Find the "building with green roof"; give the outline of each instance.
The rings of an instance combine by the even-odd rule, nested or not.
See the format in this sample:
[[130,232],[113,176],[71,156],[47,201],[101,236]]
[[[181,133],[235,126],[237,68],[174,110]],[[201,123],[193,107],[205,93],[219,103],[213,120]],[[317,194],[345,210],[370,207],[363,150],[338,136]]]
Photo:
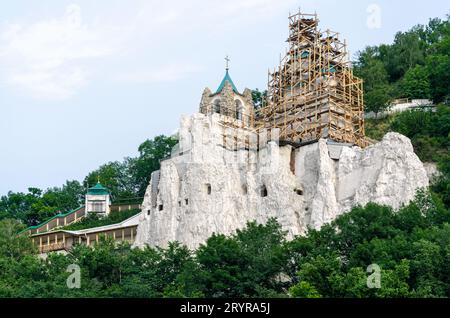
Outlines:
[[109,190],[105,187],[99,182],[94,186],[89,188],[88,189],[87,194],[90,195],[108,195],[110,194]]
[[93,213],[102,216],[108,215],[110,212],[111,199],[110,195],[110,191],[105,187],[99,182],[94,186],[89,188],[86,194],[85,202],[86,210],[86,216]]

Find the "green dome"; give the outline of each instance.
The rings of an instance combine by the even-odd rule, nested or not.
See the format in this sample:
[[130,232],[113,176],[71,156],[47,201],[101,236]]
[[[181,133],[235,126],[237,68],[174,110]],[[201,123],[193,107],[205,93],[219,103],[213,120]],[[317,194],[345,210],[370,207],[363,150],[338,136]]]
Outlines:
[[109,190],[105,187],[99,182],[94,186],[89,188],[88,189],[87,194],[90,195],[108,195],[110,194]]

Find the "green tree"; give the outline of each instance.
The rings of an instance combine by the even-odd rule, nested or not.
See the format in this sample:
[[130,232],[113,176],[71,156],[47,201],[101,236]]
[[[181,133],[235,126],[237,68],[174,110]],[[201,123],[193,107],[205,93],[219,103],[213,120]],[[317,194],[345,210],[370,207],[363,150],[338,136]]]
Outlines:
[[273,217],[264,224],[259,224],[255,222],[248,222],[246,228],[242,230],[237,230],[235,237],[239,245],[242,254],[246,263],[241,271],[242,277],[241,283],[244,295],[264,297],[273,296],[280,294],[285,284],[283,282],[279,274],[284,271],[287,260],[286,252],[284,246],[285,242],[286,232],[282,230],[281,226]]
[[341,263],[338,256],[334,252],[316,256],[312,258],[307,262],[301,265],[300,269],[298,273],[298,278],[300,282],[306,282],[313,287],[316,292],[324,297],[333,297],[334,295],[333,285],[330,277],[335,275],[341,271]]
[[317,291],[311,284],[307,282],[302,281],[289,288],[289,293],[292,297],[303,298],[320,298],[321,296]]
[[410,297],[410,287],[408,283],[409,273],[409,260],[402,260],[397,264],[395,265],[393,269],[382,269],[381,274],[380,272],[381,280],[380,289],[371,289],[371,291],[375,293],[375,297],[388,298],[397,298]]
[[383,63],[378,58],[373,47],[367,47],[364,52],[359,52],[359,58],[360,60],[357,64],[355,68],[355,74],[360,77],[364,78],[364,88],[365,92],[369,92],[373,90],[378,87],[383,86],[388,84],[388,74]]
[[252,99],[254,106],[255,109],[259,109],[265,106],[266,101],[267,97],[267,90],[261,91],[258,90],[258,88],[254,89],[256,90],[252,90]]
[[390,130],[398,132],[410,138],[416,153],[422,161],[440,162],[448,153],[450,126],[450,107],[442,105],[437,107],[437,111],[434,112],[430,111],[417,110],[405,111],[393,117],[390,123]]
[[425,44],[421,39],[420,35],[423,28],[422,26],[417,26],[406,32],[398,32],[395,36],[394,42],[386,52],[385,61],[386,69],[389,70],[390,80],[395,81],[403,77],[405,73],[416,65],[419,64],[423,65],[425,61]]
[[107,188],[110,190],[113,200],[121,198],[128,198],[136,196],[134,190],[133,185],[130,181],[131,178],[129,177],[130,169],[126,161],[122,162],[114,161],[115,162],[110,162],[99,167],[97,170],[90,172],[83,182],[85,187],[92,187],[99,181]]
[[68,181],[60,188],[56,187],[50,188],[45,191],[42,196],[42,203],[46,206],[55,207],[61,212],[67,211],[76,208],[84,203],[85,188],[77,181],[75,180],[73,181]]
[[369,91],[365,95],[365,105],[366,105],[365,109],[368,113],[371,111],[375,113],[375,117],[377,118],[379,113],[388,109],[391,100],[390,95],[391,89],[389,85],[385,84],[386,85],[381,85],[376,87]]
[[450,207],[450,150],[448,150],[446,155],[442,157],[442,158],[439,162],[438,166],[441,173],[436,182],[431,187],[434,192],[441,198],[445,205],[447,209]]
[[224,235],[214,235],[207,240],[206,245],[201,245],[196,254],[196,258],[199,263],[202,274],[200,278],[202,283],[201,290],[206,297],[236,297],[242,293],[240,286],[240,270],[244,261],[240,251],[238,243],[234,239],[225,237]]
[[[279,224],[273,218],[263,225],[252,222],[232,235],[213,235],[194,252],[175,242],[164,248],[131,249],[129,244],[115,244],[112,240],[103,237],[93,246],[76,245],[68,255],[50,253],[46,260],[38,259],[28,237],[15,235],[23,226],[18,221],[6,220],[0,221],[0,296],[5,297],[205,297],[273,297],[278,296],[311,297],[449,297],[450,291],[450,213],[435,196],[421,190],[413,202],[395,211],[390,208],[371,203],[363,207],[357,207],[318,230],[310,230],[304,235],[287,242]],[[82,289],[68,289],[65,284],[69,274],[65,270],[70,263],[81,266]],[[366,266],[374,263],[381,267],[380,288],[368,288]]]
[[409,69],[406,73],[402,81],[401,86],[403,90],[404,97],[415,98],[421,98],[425,99],[430,98],[431,92],[430,83],[428,75],[428,69],[423,66],[418,65]]
[[[417,25],[405,32],[397,32],[393,43],[367,47],[357,55],[354,65],[355,74],[364,79],[365,92],[368,99],[368,110],[384,103],[380,98],[386,90],[380,88],[389,84],[391,88],[388,95],[394,98],[410,97],[415,98],[432,98],[435,103],[448,101],[450,97],[449,85],[450,81],[450,50],[450,28],[449,15],[445,20],[437,19],[430,19],[428,25]],[[379,92],[371,92],[377,88]],[[382,102],[375,103],[378,98]]]
[[82,204],[85,190],[78,181],[67,181],[61,188],[57,187],[50,188],[44,191],[36,188],[29,188],[27,193],[20,193],[9,192],[7,195],[0,198],[0,218],[16,218],[29,225],[35,225],[52,216],[58,213],[70,210],[76,208]]
[[177,139],[173,137],[168,137],[161,135],[151,140],[147,140],[140,145],[138,149],[139,151],[139,157],[132,162],[131,168],[133,172],[133,181],[136,186],[138,196],[143,196],[150,180],[151,173],[159,169],[161,160],[169,156],[173,147],[178,143]]
[[222,235],[214,234],[202,245],[197,249],[195,257],[197,265],[191,264],[177,279],[176,287],[170,290],[170,295],[181,295],[194,296],[203,295],[207,297],[271,297],[283,295],[282,289],[285,284],[279,276],[287,261],[287,256],[283,248],[285,234],[278,223],[273,218],[265,225],[249,222],[246,228],[229,237]]
[[426,66],[430,81],[431,91],[432,98],[435,103],[442,102],[448,102],[450,95],[450,35],[446,35],[441,42],[436,43],[433,48],[434,54],[427,56],[426,61]]
[[11,258],[18,259],[26,255],[33,253],[35,250],[29,238],[25,236],[17,236],[17,232],[18,233],[26,227],[18,221],[14,219],[4,219],[0,221],[0,257],[7,257]]
[[358,59],[355,66],[355,74],[364,79],[365,105],[365,110],[368,112],[374,112],[376,116],[381,112],[388,108],[391,97],[392,89],[388,82],[389,77],[384,64],[380,59],[380,53],[378,47],[367,47],[366,49],[358,53]]
[[42,190],[34,188],[29,188],[27,193],[15,193],[10,191],[6,196],[2,196],[0,200],[0,209],[3,213],[2,214],[3,218],[13,218],[21,220],[28,224],[35,224],[39,219],[39,215],[34,215],[30,214],[32,205],[39,201],[42,194]]

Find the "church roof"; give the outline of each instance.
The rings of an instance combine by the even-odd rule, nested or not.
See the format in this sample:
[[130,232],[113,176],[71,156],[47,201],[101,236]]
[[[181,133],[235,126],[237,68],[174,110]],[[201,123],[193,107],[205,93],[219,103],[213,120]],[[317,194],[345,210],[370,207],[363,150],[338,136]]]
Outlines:
[[225,82],[228,81],[231,85],[235,93],[239,94],[239,93],[229,74],[228,70],[226,70],[226,73],[223,79],[215,93],[216,94],[220,92],[221,92],[225,85]]
[[[121,222],[113,224],[96,227],[78,230],[69,230],[59,229],[51,231],[52,235],[58,233],[66,233],[76,235],[83,235],[91,233],[109,231],[129,227],[133,227],[139,225],[139,218],[141,215],[141,213],[137,213],[129,218],[124,220]],[[36,237],[49,234],[49,232],[39,232],[41,233],[36,233],[31,236]]]
[[39,224],[32,226],[30,226],[23,230],[18,233],[19,234],[20,234],[26,231],[39,228],[56,218],[62,218],[69,215],[82,209],[86,206],[82,205],[84,206],[80,206],[75,209],[69,211],[65,213],[59,213],[56,215]]
[[109,194],[109,190],[105,187],[99,182],[94,186],[89,188],[87,192],[87,194],[92,195],[105,195]]

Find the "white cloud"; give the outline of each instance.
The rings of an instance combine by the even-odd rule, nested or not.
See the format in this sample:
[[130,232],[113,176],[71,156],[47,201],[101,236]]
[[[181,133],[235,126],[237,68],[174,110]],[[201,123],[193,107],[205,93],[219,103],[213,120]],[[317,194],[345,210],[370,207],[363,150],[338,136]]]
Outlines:
[[27,90],[35,97],[41,99],[63,100],[73,95],[75,91],[86,83],[86,74],[80,67],[73,67],[75,68],[62,70],[62,68],[47,68],[40,71],[38,70],[33,70],[18,74],[12,74],[10,78],[10,83],[17,85]]
[[[97,6],[102,11],[92,12],[95,16],[88,21],[83,20],[81,6],[74,4],[67,6],[65,12],[56,17],[17,23],[9,23],[0,29],[0,81],[30,94],[35,98],[57,100],[69,98],[94,79],[102,81],[109,80],[133,82],[170,82],[179,80],[193,73],[201,71],[202,67],[193,62],[195,54],[183,54],[178,56],[172,46],[170,53],[165,51],[164,45],[187,39],[194,35],[220,34],[232,28],[240,28],[247,23],[260,23],[265,17],[291,7],[297,0],[286,0],[281,3],[277,0],[214,0],[202,1],[198,0],[150,1],[135,0],[128,6],[119,5]],[[154,60],[141,58],[147,56],[150,51]],[[192,47],[189,52],[201,49]],[[185,59],[184,63],[176,62]],[[128,71],[137,69],[141,71]]]
[[223,26],[228,24],[247,23],[251,21],[262,22],[262,19],[282,10],[296,9],[295,5],[298,4],[298,0],[226,0],[175,0],[171,1],[144,1],[136,20],[136,24],[151,26],[156,19],[173,23],[166,25],[165,32],[170,32],[175,31],[179,33],[187,32],[185,30],[200,28],[202,32],[207,32],[215,30],[217,28],[224,32]]
[[147,82],[150,83],[173,82],[185,78],[191,74],[199,72],[203,70],[201,66],[190,64],[173,63],[167,65],[161,66],[154,69],[143,71],[142,70],[118,75],[114,78],[118,81],[124,82],[139,83],[143,83]]
[[112,54],[116,49],[113,42],[104,37],[108,30],[82,23],[81,8],[77,5],[69,5],[61,18],[39,21],[28,25],[10,24],[6,26],[0,37],[0,55],[3,70],[3,81],[18,87],[30,93],[36,98],[53,99],[64,99],[70,97],[88,81],[89,72],[82,62]]

